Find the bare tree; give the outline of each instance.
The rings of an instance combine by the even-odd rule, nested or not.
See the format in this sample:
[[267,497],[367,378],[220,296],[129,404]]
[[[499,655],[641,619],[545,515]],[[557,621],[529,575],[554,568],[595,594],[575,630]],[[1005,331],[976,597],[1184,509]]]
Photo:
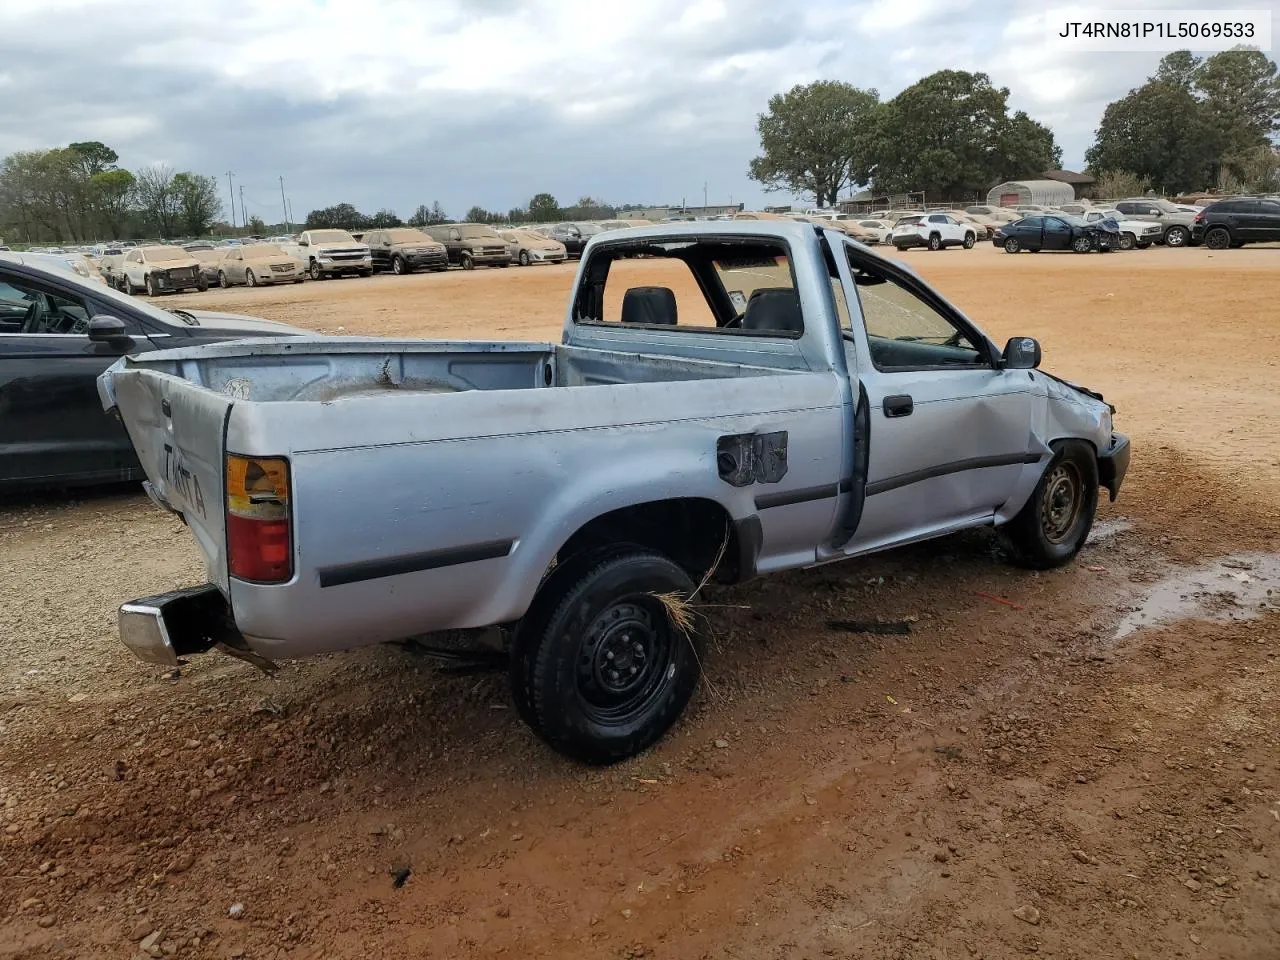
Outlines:
[[158,230],[161,238],[171,237],[177,216],[179,202],[174,183],[174,172],[166,164],[156,163],[138,172],[135,186],[136,196],[144,215]]

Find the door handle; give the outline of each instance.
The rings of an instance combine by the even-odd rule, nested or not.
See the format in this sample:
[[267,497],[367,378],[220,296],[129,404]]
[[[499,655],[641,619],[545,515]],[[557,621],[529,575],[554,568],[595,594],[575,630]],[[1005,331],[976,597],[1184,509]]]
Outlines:
[[884,414],[887,418],[895,418],[908,416],[913,412],[914,406],[913,398],[909,395],[893,395],[884,397],[882,406]]

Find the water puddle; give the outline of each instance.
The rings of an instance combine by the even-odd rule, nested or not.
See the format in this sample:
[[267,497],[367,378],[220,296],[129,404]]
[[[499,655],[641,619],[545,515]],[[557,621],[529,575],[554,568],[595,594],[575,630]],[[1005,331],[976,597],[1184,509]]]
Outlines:
[[1126,615],[1118,626],[1113,639],[1120,639],[1144,627],[1159,626],[1186,619],[1201,619],[1219,622],[1254,619],[1266,608],[1280,609],[1280,555],[1266,554],[1227,557],[1199,567],[1178,570],[1151,586],[1137,608]]

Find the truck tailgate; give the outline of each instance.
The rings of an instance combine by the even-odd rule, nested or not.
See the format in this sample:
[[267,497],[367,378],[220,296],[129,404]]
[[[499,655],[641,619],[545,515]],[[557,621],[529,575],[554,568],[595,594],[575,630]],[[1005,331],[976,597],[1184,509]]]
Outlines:
[[149,480],[152,494],[179,513],[194,533],[205,556],[209,579],[225,593],[229,590],[225,543],[224,444],[227,418],[234,401],[175,376],[148,370],[116,366],[103,375],[106,397],[114,400]]

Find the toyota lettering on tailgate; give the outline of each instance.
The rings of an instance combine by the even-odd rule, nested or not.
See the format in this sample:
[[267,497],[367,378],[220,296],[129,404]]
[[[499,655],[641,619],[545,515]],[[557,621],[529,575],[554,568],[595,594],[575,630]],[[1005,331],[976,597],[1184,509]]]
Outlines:
[[198,478],[182,461],[180,454],[171,444],[164,444],[165,456],[164,474],[166,482],[179,493],[185,502],[194,507],[202,518],[206,517],[205,502]]

